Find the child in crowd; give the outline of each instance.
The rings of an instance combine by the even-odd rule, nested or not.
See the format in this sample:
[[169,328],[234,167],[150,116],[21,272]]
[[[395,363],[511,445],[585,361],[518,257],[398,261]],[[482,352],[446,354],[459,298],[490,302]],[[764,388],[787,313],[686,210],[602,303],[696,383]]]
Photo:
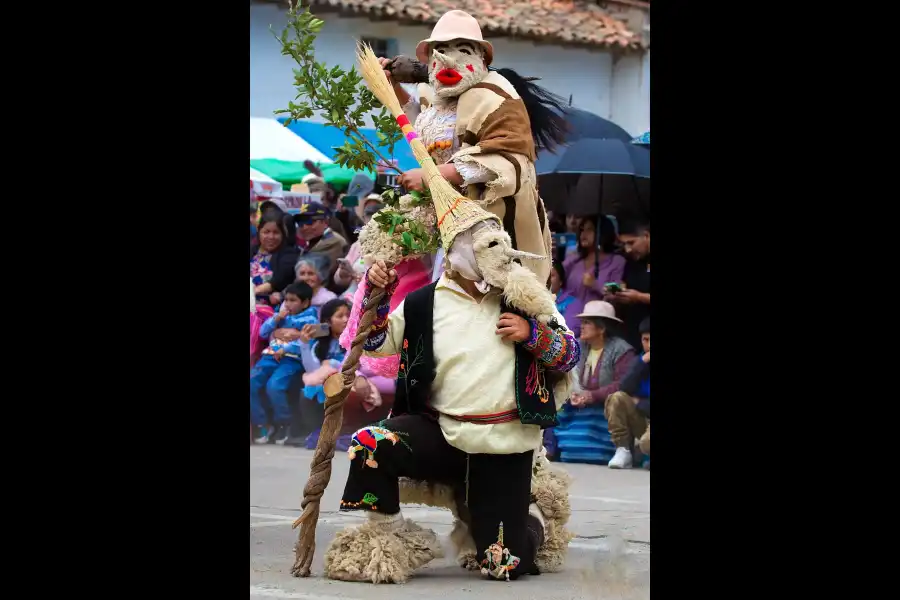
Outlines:
[[[307,283],[295,282],[283,290],[284,300],[274,316],[267,319],[260,329],[260,338],[270,339],[269,346],[263,351],[263,355],[253,368],[250,375],[250,408],[255,442],[263,444],[271,442],[283,444],[287,437],[291,416],[288,404],[288,393],[291,386],[303,374],[303,364],[301,354],[302,341],[285,342],[272,335],[281,329],[293,329],[302,330],[305,325],[314,324],[318,321],[315,307],[311,306],[313,290]],[[263,402],[263,395],[267,396],[273,414],[270,426]]]
[[[350,314],[351,306],[348,300],[341,298],[337,298],[329,301],[321,308],[320,323],[329,323],[330,335],[313,340],[307,345],[301,346],[301,354],[305,372],[303,378],[305,385],[304,396],[321,404],[325,402],[325,395],[323,387],[324,380],[333,373],[339,372],[346,353],[339,343],[339,339],[347,324]],[[310,337],[312,330],[310,326],[300,333],[305,339]]]

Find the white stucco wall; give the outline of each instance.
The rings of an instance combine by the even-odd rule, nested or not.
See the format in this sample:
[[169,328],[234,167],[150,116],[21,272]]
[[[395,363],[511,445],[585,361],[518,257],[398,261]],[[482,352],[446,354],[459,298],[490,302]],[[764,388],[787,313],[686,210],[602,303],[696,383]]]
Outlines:
[[[491,40],[495,48],[495,66],[512,68],[522,75],[541,77],[540,85],[568,100],[572,94],[574,106],[612,120],[636,136],[649,128],[649,59],[644,66],[640,56],[620,59],[614,69],[611,55],[606,52],[533,44],[529,42],[500,38]],[[279,43],[268,30],[271,24],[279,33],[285,24],[285,8],[270,4],[250,4],[250,116],[272,117],[275,109],[285,108],[295,95],[292,70],[295,65],[292,59],[281,55]],[[316,58],[330,65],[338,64],[346,68],[353,66],[355,58],[355,41],[361,37],[395,38],[400,53],[412,55],[417,42],[430,34],[430,27],[402,26],[392,22],[377,22],[356,18],[343,18],[333,14],[323,14],[325,25],[316,40]]]
[[609,119],[618,124],[634,135],[638,135],[650,129],[649,98],[650,81],[649,74],[649,52],[642,55],[626,55],[614,60],[612,80]]

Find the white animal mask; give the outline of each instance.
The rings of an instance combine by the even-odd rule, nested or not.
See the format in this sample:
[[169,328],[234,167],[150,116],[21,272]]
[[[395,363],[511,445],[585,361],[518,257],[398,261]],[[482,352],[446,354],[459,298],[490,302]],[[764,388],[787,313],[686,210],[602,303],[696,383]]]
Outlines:
[[537,275],[517,262],[523,259],[541,259],[542,257],[513,249],[509,235],[494,221],[482,221],[463,233],[457,235],[448,254],[449,267],[468,280],[475,281],[480,292],[485,293],[492,287],[501,290],[507,303],[543,323],[551,323],[556,309],[555,299],[545,285],[538,281]]

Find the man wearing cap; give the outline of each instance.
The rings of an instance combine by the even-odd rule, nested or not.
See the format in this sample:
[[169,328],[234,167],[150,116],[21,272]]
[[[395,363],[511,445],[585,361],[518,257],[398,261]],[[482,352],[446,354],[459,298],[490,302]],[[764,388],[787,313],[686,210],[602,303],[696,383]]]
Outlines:
[[335,191],[333,187],[325,181],[321,169],[310,160],[306,160],[303,164],[310,172],[303,177],[301,182],[311,194],[318,194],[322,204],[330,213],[330,217],[328,221],[328,227],[347,241],[349,238],[348,234],[350,230],[346,227],[344,222],[334,213],[335,205]]
[[[479,23],[470,15],[458,9],[444,14],[435,26],[431,36],[417,44],[416,57],[428,67],[429,85],[421,84],[418,89],[419,99],[415,100],[394,80],[394,88],[409,120],[437,164],[441,173],[450,183],[466,190],[466,194],[498,217],[509,234],[515,249],[541,256],[549,256],[551,245],[549,228],[542,200],[538,196],[534,166],[536,152],[529,115],[522,99],[510,82],[497,72],[487,70],[493,59],[493,45],[483,39]],[[413,169],[403,174],[398,181],[410,191],[424,188],[423,169]],[[524,260],[523,264],[536,273],[541,281],[549,281],[550,260]],[[381,62],[390,80],[393,59],[382,58]]]
[[337,260],[344,256],[348,245],[346,239],[331,229],[328,224],[331,217],[330,211],[322,204],[318,202],[311,202],[301,206],[300,213],[294,216],[294,221],[297,225],[299,237],[306,243],[302,254],[314,253],[324,255],[330,260],[329,280],[332,276],[337,267]]

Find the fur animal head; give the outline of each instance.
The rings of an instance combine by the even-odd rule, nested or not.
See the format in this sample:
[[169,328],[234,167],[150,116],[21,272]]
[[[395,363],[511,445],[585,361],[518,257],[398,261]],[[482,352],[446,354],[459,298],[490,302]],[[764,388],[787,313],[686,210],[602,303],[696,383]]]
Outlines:
[[539,256],[513,249],[509,234],[492,223],[486,223],[473,229],[473,247],[476,264],[486,283],[503,291],[504,297],[508,304],[546,324],[555,324],[554,315],[556,311],[555,299],[544,284],[539,281],[534,273],[520,264],[521,259],[543,259]]

